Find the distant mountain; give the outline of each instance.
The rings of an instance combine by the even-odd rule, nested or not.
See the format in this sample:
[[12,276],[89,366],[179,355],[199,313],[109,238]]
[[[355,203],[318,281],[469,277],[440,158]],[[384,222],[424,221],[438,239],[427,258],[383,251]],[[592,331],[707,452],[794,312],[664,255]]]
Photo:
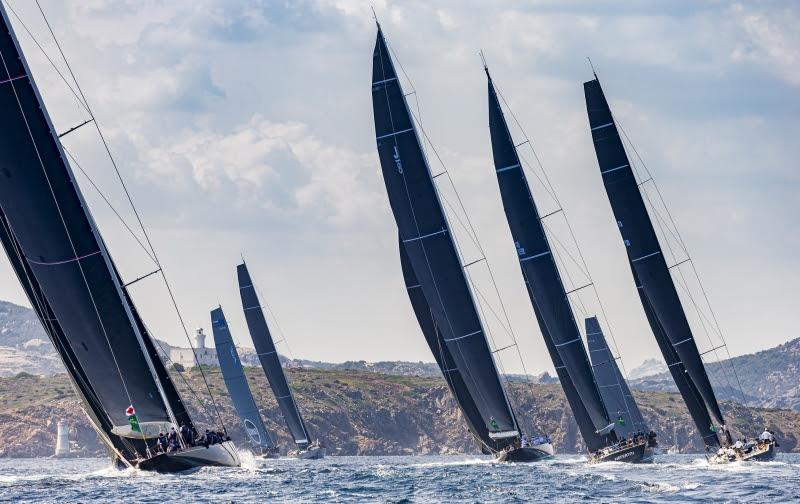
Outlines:
[[647,359],[636,367],[628,371],[628,379],[631,380],[641,379],[642,378],[661,374],[667,371],[667,367],[664,361],[659,359]]
[[0,301],[0,376],[12,376],[22,372],[40,375],[50,375],[64,371],[59,358],[42,328],[38,319],[32,310],[9,302]]
[[[769,408],[786,408],[800,411],[800,337],[776,347],[707,365],[708,374],[720,399],[728,399],[742,402],[743,397],[748,405]],[[641,390],[654,391],[677,391],[668,371],[630,381],[632,386]],[[731,369],[732,360],[735,375]]]

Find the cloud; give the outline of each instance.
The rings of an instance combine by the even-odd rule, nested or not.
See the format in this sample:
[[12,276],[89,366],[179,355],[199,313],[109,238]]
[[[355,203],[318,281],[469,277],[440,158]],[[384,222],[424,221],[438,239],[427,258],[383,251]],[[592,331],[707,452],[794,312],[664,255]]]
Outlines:
[[745,35],[736,45],[731,55],[732,61],[743,61],[755,63],[793,85],[800,85],[800,33],[797,28],[800,24],[800,17],[795,9],[789,8],[778,9],[774,11],[754,10],[752,3],[733,7],[733,12]]

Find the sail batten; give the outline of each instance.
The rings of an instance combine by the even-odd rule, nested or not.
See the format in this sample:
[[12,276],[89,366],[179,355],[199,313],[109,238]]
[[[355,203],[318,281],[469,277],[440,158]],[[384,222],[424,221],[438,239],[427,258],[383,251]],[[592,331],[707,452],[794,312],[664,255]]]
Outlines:
[[246,265],[243,263],[237,266],[237,276],[240,289],[240,296],[248,328],[263,370],[289,429],[296,444],[301,447],[308,444],[309,434],[283,370],[276,348],[253,283]]
[[[447,347],[479,415],[483,427],[489,433],[518,432],[517,422],[501,382],[485,336],[484,329],[436,188],[409,109],[381,30],[379,27],[373,57],[372,94],[376,144],[389,201],[403,247],[442,340]],[[493,450],[512,443],[514,438],[493,441]],[[460,403],[463,412],[466,405]]]
[[[697,409],[696,403],[699,398],[716,422],[724,426],[725,421],[706,371],[652,222],[635,177],[611,112],[599,82],[596,78],[583,84],[591,133],[603,183],[624,243],[636,285],[651,327],[668,364],[675,364],[680,360],[680,365],[685,371],[686,378],[676,380],[682,395],[701,433],[709,432],[709,425],[701,426],[698,422],[699,417],[704,417]],[[690,383],[682,383],[687,378]],[[675,365],[669,368],[674,372]]]
[[563,387],[587,445],[594,451],[605,446],[611,438],[607,438],[609,419],[593,374],[589,359],[571,308],[552,250],[524,172],[521,168],[521,163],[490,75],[487,68],[489,124],[494,165],[507,222],[516,248],[519,263],[540,329]]

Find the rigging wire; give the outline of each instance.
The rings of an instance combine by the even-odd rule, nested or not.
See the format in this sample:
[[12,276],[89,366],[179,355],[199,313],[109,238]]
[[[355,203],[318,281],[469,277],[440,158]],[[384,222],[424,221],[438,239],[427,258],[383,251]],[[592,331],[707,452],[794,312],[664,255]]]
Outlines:
[[170,284],[145,227],[122,176],[117,164],[98,122],[89,105],[85,95],[53,30],[39,0],[35,0],[39,11],[73,81],[87,112],[90,116],[128,201],[139,225],[156,264],[161,271],[161,275],[189,345],[199,369],[217,415],[218,420],[224,432],[227,432],[214,396],[211,390],[204,372],[191,343],[190,337]]

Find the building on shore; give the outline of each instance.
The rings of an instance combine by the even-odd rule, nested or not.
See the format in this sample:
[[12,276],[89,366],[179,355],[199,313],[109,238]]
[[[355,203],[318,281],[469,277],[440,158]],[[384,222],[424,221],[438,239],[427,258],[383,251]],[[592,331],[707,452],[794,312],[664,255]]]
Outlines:
[[[186,368],[196,366],[197,364],[211,366],[219,366],[216,349],[212,347],[206,347],[205,342],[206,335],[201,327],[195,330],[195,349],[189,348],[171,347],[169,358],[173,363],[177,363]],[[196,356],[197,362],[194,361]]]
[[55,453],[55,457],[64,457],[70,455],[69,434],[69,424],[64,421],[59,421],[57,424],[57,435]]

